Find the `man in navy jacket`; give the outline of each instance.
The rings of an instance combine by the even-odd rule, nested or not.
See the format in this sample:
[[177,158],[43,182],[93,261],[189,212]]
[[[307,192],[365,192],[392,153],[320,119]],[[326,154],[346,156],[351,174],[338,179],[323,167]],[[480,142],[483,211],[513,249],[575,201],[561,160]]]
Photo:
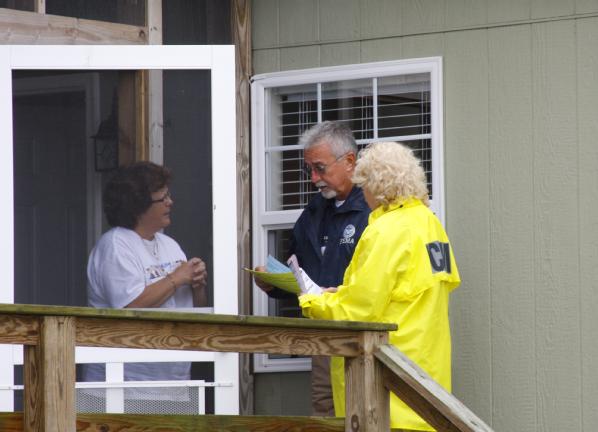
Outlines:
[[[322,287],[335,287],[341,284],[345,270],[351,260],[356,245],[368,222],[369,209],[360,188],[354,186],[351,180],[357,155],[357,146],[350,128],[339,122],[326,121],[312,127],[301,136],[299,143],[304,146],[304,166],[313,184],[321,191],[309,203],[295,224],[289,253],[296,255],[300,265],[313,281]],[[314,415],[334,416],[328,357],[312,357],[312,406]],[[256,278],[255,283],[272,298],[285,298],[292,295],[266,284]],[[263,271],[263,266],[255,269]]]

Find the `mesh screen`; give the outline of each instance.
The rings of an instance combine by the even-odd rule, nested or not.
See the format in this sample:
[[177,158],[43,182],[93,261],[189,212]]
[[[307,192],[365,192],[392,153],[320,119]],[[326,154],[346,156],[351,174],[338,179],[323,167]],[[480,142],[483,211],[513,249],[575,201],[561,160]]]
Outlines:
[[[205,412],[205,408],[201,403],[200,392],[204,391],[203,387],[133,387],[124,389],[124,413],[139,414],[197,414]],[[106,393],[107,389],[97,389],[76,389],[76,406],[77,412],[88,413],[107,413]]]

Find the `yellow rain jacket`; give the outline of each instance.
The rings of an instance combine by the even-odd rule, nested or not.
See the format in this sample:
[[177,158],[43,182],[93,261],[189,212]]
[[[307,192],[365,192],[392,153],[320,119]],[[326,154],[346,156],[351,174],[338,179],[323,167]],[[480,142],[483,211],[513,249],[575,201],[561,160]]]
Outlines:
[[[298,297],[304,316],[317,319],[344,320],[396,323],[399,330],[389,333],[389,341],[416,363],[445,388],[451,391],[451,345],[448,312],[448,293],[459,285],[460,278],[447,235],[437,218],[420,200],[410,199],[404,202],[392,204],[386,209],[379,207],[370,214],[369,223],[357,245],[354,255],[344,275],[343,283],[335,293],[325,293],[321,295],[306,294]],[[435,430],[421,418],[391,392],[391,427],[415,430]],[[336,416],[345,416],[344,358],[332,358],[331,375]]]

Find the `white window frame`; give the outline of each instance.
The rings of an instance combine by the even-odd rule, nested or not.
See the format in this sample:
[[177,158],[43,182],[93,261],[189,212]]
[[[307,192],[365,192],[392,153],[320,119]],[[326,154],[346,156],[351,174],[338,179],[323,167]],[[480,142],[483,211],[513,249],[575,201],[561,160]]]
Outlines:
[[[338,66],[271,73],[256,75],[252,80],[252,156],[253,238],[252,257],[255,264],[263,263],[267,255],[267,233],[271,230],[292,228],[303,209],[276,211],[268,211],[266,205],[266,135],[269,128],[267,115],[269,111],[266,95],[267,89],[295,85],[308,84],[423,73],[430,73],[432,165],[432,184],[433,196],[431,206],[443,224],[445,215],[444,200],[443,123],[443,114],[442,57],[423,58]],[[255,372],[305,371],[311,369],[311,362],[309,358],[270,359],[266,354],[255,354],[254,365]],[[268,315],[268,297],[254,284],[253,291],[253,314],[264,316]],[[378,138],[369,141],[380,141]]]
[[[230,271],[237,268],[237,247],[236,192],[236,175],[235,67],[234,46],[226,45],[204,46],[190,45],[180,46],[158,45],[135,46],[117,45],[0,45],[0,179],[5,191],[3,210],[0,214],[0,235],[4,245],[0,250],[0,260],[3,264],[3,270],[0,274],[0,303],[14,303],[14,217],[12,70],[211,70],[211,93],[218,96],[211,98],[212,166],[218,169],[212,169],[213,257],[214,313],[238,315],[237,271]],[[143,350],[103,349],[105,360],[120,361],[141,355],[145,360],[160,361],[204,361],[209,357],[215,366],[214,379],[218,382],[232,383],[215,393],[215,406],[219,414],[238,414],[239,388],[238,353],[207,353],[188,351],[149,350],[143,355]],[[0,370],[0,411],[13,410],[12,394],[7,398],[6,384],[13,385],[13,368],[2,364]],[[16,362],[23,357],[21,346],[0,345],[0,362],[7,361]],[[93,348],[77,347],[76,360],[80,362],[91,362],[100,355]]]

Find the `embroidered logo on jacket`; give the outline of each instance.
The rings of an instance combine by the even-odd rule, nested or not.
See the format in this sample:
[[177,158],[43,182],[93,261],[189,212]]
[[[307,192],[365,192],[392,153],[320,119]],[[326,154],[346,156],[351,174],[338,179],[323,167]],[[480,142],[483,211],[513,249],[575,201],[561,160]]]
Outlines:
[[450,245],[447,243],[443,243],[436,241],[438,242],[433,242],[426,245],[433,273],[443,272],[451,273],[450,254]]
[[345,227],[345,228],[343,232],[343,236],[340,240],[339,244],[354,244],[354,240],[353,236],[354,236],[356,230],[354,224],[350,224]]

